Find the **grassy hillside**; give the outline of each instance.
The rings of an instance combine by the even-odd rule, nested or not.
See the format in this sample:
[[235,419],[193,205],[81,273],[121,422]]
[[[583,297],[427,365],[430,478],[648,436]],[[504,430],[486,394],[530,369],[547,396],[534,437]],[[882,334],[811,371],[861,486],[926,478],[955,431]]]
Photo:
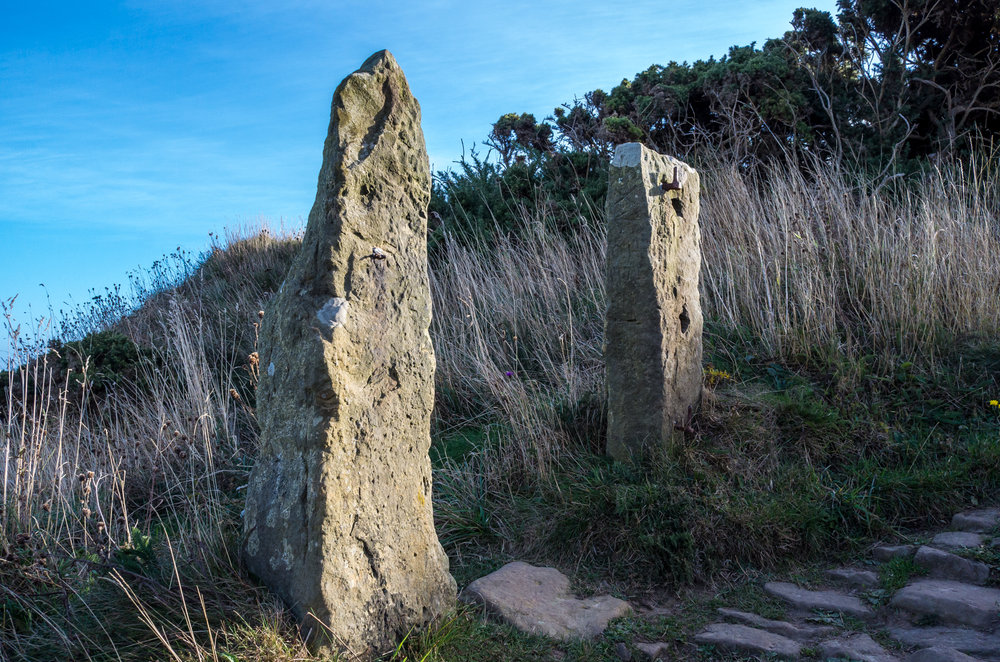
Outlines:
[[[514,558],[558,566],[585,592],[601,589],[634,600],[706,585],[722,591],[741,578],[803,560],[851,554],[876,538],[934,522],[964,505],[997,500],[1000,483],[1000,407],[1000,311],[1000,170],[987,159],[935,168],[896,186],[872,186],[830,166],[776,168],[752,178],[739,168],[702,162],[703,304],[706,320],[706,392],[694,429],[675,453],[632,469],[603,458],[605,411],[602,359],[604,232],[602,213],[585,204],[515,207],[516,228],[472,235],[447,224],[435,230],[432,249],[433,337],[438,363],[432,454],[437,527],[460,586]],[[138,309],[116,292],[69,319],[66,338],[35,360],[29,347],[0,378],[0,445],[3,451],[0,527],[0,659],[310,660],[282,606],[246,575],[237,561],[243,493],[255,453],[256,332],[270,296],[279,286],[300,238],[259,228],[220,239],[200,260],[175,254],[142,279]],[[460,611],[431,632],[414,634],[387,660],[539,659],[558,649],[572,659],[604,659],[619,638],[643,628],[676,635],[678,623],[625,621],[596,642],[566,647],[483,622],[473,612]]]

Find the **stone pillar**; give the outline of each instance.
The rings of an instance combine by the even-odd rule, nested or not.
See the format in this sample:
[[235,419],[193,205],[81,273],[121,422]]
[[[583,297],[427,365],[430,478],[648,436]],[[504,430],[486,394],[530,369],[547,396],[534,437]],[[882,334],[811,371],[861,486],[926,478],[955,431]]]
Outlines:
[[608,231],[606,284],[608,304],[605,326],[605,360],[609,404],[607,453],[619,461],[636,461],[650,452],[669,447],[672,437],[687,427],[699,404],[702,385],[702,316],[699,297],[700,246],[699,215],[699,176],[695,170],[681,161],[657,153],[637,143],[618,145],[611,163],[606,211]]
[[430,172],[417,103],[397,62],[384,50],[372,56],[336,89],[316,195],[301,248],[277,296],[267,305],[260,336],[261,377],[257,396],[262,448],[251,475],[244,518],[244,559],[248,568],[286,602],[301,621],[311,649],[323,654],[346,650],[359,654],[385,651],[414,627],[424,625],[453,606],[457,588],[433,525],[429,449],[435,361],[429,331],[431,308],[426,249]]

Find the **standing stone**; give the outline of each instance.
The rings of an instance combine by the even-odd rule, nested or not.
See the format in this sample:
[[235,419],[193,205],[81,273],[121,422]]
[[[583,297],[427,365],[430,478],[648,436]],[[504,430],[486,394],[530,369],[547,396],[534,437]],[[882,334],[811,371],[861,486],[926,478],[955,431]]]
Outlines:
[[608,238],[606,279],[608,304],[605,327],[605,357],[609,407],[607,452],[618,461],[629,461],[670,445],[673,437],[688,427],[700,400],[702,385],[702,316],[698,290],[701,259],[699,224],[699,177],[696,171],[681,161],[657,153],[635,142],[617,146],[610,168],[607,207]]
[[424,625],[453,606],[457,589],[434,529],[432,514],[429,422],[433,401],[434,356],[429,333],[431,310],[426,250],[426,228],[431,179],[418,106],[394,57],[385,50],[372,56],[336,89],[316,197],[300,250],[280,291],[267,307],[260,334],[261,377],[257,394],[262,446],[248,486],[244,526],[244,556],[248,569],[281,597],[303,624],[303,633],[312,649],[324,654],[346,649],[358,654],[389,649],[412,628]]

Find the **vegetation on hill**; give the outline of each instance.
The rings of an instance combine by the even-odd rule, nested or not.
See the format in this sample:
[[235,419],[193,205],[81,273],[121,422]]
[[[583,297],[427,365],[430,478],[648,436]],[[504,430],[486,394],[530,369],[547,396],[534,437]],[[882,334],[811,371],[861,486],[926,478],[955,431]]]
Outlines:
[[[498,159],[470,158],[436,181],[430,242],[437,380],[432,455],[437,528],[460,586],[514,558],[568,570],[580,591],[609,590],[635,601],[700,583],[718,586],[804,559],[843,556],[906,528],[928,525],[968,504],[996,501],[1000,481],[1000,317],[1000,171],[992,152],[960,152],[962,131],[995,132],[995,113],[969,109],[928,125],[922,91],[943,89],[957,105],[973,73],[994,86],[991,51],[961,51],[943,30],[996,29],[986,2],[975,23],[942,14],[945,4],[914,3],[905,63],[895,70],[895,3],[845,1],[837,24],[820,12],[798,11],[790,36],[761,48],[734,49],[724,60],[650,69],[608,95],[592,93],[546,123],[521,115],[500,118],[489,141]],[[139,304],[116,289],[67,319],[64,338],[50,347],[22,347],[0,379],[0,472],[0,659],[310,660],[283,606],[244,573],[238,559],[243,493],[256,450],[256,331],[298,245],[299,237],[257,228],[218,238],[202,257],[176,252],[133,283]],[[702,171],[703,304],[707,324],[704,407],[680,448],[641,467],[620,467],[604,457],[605,398],[601,350],[605,301],[603,200],[608,149],[632,137],[687,156]],[[598,641],[566,645],[515,633],[462,609],[430,632],[413,634],[386,660],[539,660],[557,648],[575,660],[610,659],[614,643],[635,635],[676,638],[679,652],[696,659],[676,619],[622,621]],[[912,130],[902,143],[882,115],[824,114],[822,87],[847,80],[864,90],[895,89],[891,103]],[[864,97],[839,87],[838,112],[874,112]],[[7,302],[8,336],[21,342]]]

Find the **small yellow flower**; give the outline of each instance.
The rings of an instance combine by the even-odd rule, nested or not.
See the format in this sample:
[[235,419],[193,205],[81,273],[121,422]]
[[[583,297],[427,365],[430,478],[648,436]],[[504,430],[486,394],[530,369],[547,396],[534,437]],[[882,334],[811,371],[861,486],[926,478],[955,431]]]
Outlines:
[[1000,406],[1000,402],[997,401],[999,400],[994,399],[989,402],[990,406]]

